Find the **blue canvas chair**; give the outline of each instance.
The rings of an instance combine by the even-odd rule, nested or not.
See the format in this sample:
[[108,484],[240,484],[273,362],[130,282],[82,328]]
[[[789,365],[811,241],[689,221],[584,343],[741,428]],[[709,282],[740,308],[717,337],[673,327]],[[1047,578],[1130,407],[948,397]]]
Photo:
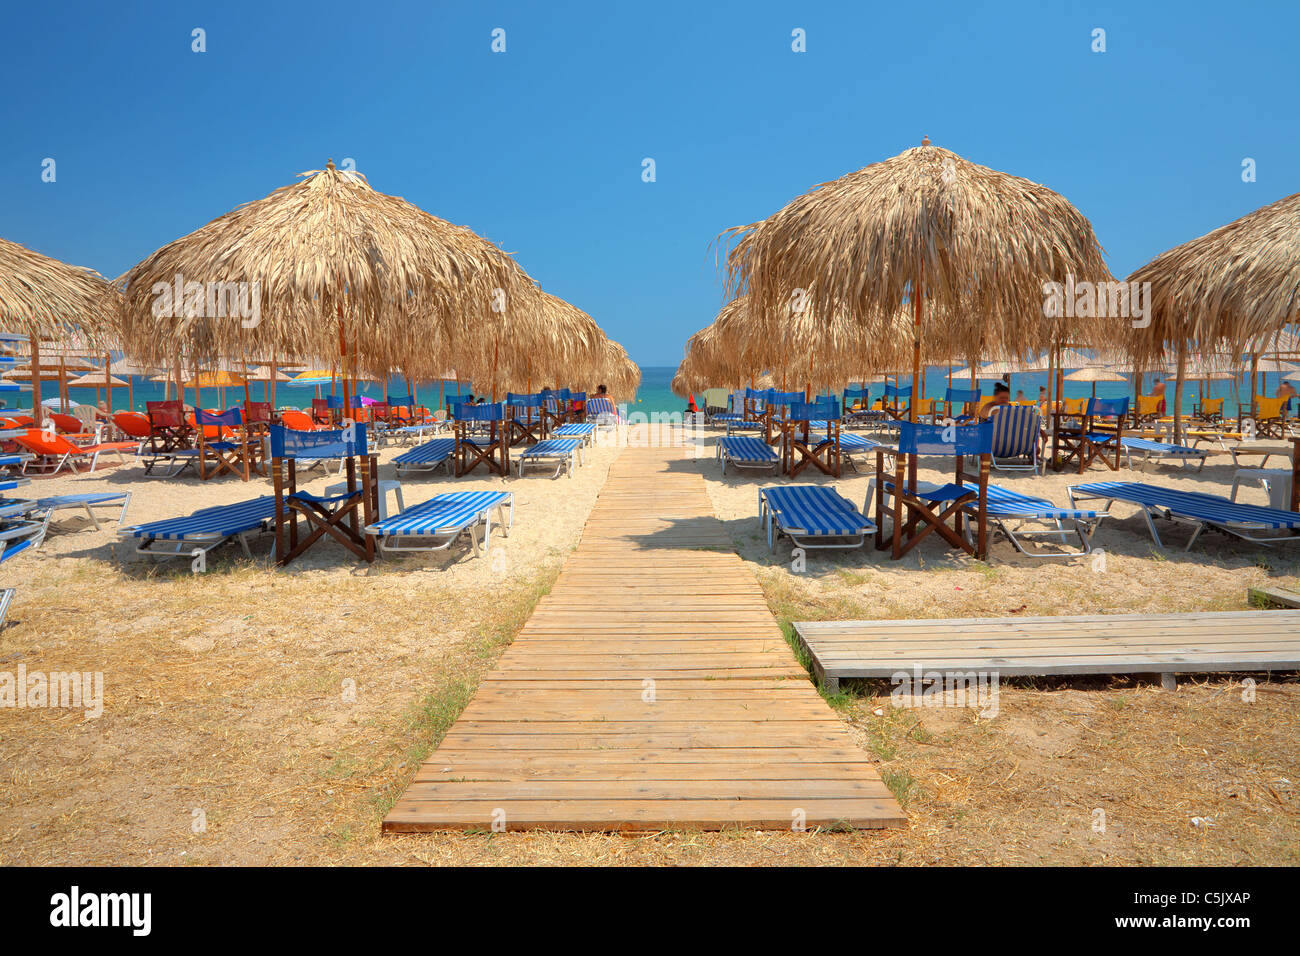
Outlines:
[[[901,420],[906,418],[909,412],[912,394],[912,385],[900,386],[885,384],[882,405],[887,415],[895,419]],[[905,399],[907,404],[902,404]]]
[[[811,464],[824,474],[837,478],[841,476],[842,460],[840,441],[840,410],[837,402],[833,399],[824,403],[793,402],[788,407],[788,417],[783,424],[783,454],[785,471],[793,478]],[[813,432],[814,427],[822,429],[821,433]]]
[[1068,491],[1071,501],[1097,499],[1106,500],[1105,510],[1117,500],[1133,504],[1141,510],[1154,542],[1160,548],[1164,548],[1153,519],[1158,518],[1191,526],[1194,530],[1185,550],[1190,550],[1201,533],[1207,530],[1216,530],[1251,543],[1268,545],[1300,540],[1300,512],[1237,503],[1223,496],[1177,490],[1137,482],[1096,482],[1069,487]]
[[[280,567],[289,564],[322,539],[333,540],[365,562],[374,562],[374,539],[361,530],[371,524],[379,510],[376,459],[368,450],[366,424],[355,423],[341,429],[309,432],[297,431],[278,425],[271,426],[272,479],[276,509],[275,515],[276,557]],[[318,496],[297,488],[297,463],[299,459],[315,460],[323,458],[342,458],[345,480],[342,492]],[[306,523],[305,535],[299,533],[299,519]]]
[[820,485],[786,485],[765,487],[759,490],[759,518],[766,532],[770,552],[781,534],[789,537],[795,546],[804,549],[853,549],[862,547],[868,534],[875,530],[875,525],[832,487]]
[[937,409],[933,414],[935,418],[945,418],[958,421],[971,420],[978,407],[982,394],[980,389],[960,388],[947,387],[942,401],[943,409],[942,415]]
[[468,534],[475,554],[487,555],[490,549],[491,515],[495,510],[504,535],[508,537],[513,523],[513,496],[511,492],[493,491],[467,491],[439,495],[403,510],[397,514],[368,525],[364,531],[377,540],[381,553],[398,552],[430,552],[449,548],[462,534]]
[[511,445],[529,442],[534,443],[543,440],[547,437],[548,418],[543,413],[544,397],[539,393],[508,393],[504,403],[509,416],[507,427],[509,431]]
[[771,446],[759,439],[748,435],[727,435],[719,438],[717,444],[717,457],[720,463],[722,474],[726,475],[726,470],[729,464],[737,469],[754,470],[765,470],[774,473],[781,463],[781,458]]
[[1039,452],[1041,441],[1041,418],[1037,406],[1019,405],[1004,405],[993,410],[990,416],[993,426],[993,444],[991,454],[991,464],[994,469],[1005,471],[1040,471]]
[[503,403],[478,405],[460,405],[456,407],[454,426],[456,477],[468,474],[481,464],[486,466],[490,472],[508,478],[510,470],[510,446],[509,433]]
[[[220,413],[209,412],[199,408],[195,410],[199,478],[205,481],[229,471],[248,482],[253,472],[262,473],[262,441],[248,436],[242,409],[236,407]],[[213,429],[217,430],[215,437],[208,433]]]
[[[876,548],[885,550],[883,528],[886,517],[891,521],[891,555],[897,561],[933,532],[953,546],[983,561],[987,554],[987,493],[993,426],[991,422],[968,425],[936,425],[900,422],[898,447],[893,478],[887,476],[884,469],[884,450],[878,450],[876,486]],[[954,462],[954,482],[939,486],[918,483],[915,476],[920,457],[952,458]],[[963,523],[968,519],[975,521],[974,534],[968,539],[963,533]],[[978,472],[966,471],[968,459],[978,460]]]

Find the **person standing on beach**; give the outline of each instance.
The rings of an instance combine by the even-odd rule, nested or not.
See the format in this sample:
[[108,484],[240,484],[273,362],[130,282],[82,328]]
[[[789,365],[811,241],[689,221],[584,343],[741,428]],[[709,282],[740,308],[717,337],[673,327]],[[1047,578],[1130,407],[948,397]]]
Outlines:
[[1283,380],[1279,385],[1276,394],[1276,398],[1284,398],[1288,400],[1283,406],[1289,409],[1291,404],[1290,400],[1296,396],[1297,392],[1290,382]]
[[1166,385],[1161,379],[1156,378],[1152,388],[1152,395],[1159,398],[1157,411],[1160,416],[1164,416],[1166,412],[1166,403],[1165,399]]

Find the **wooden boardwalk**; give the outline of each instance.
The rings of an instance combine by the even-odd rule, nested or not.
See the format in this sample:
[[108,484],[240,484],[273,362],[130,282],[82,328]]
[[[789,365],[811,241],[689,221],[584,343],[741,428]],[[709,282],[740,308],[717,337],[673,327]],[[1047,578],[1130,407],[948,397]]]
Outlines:
[[842,722],[817,694],[769,612],[756,579],[740,560],[711,508],[702,477],[680,466],[681,448],[626,448],[616,461],[563,573],[383,823],[385,831],[460,829],[646,830],[901,825],[904,814]]
[[844,678],[889,678],[898,673],[946,673],[995,672],[1002,676],[1108,674],[1162,674],[1283,670],[1300,670],[1300,610],[1254,611],[933,620],[848,621],[795,623],[796,632],[810,654],[818,681],[833,692]]

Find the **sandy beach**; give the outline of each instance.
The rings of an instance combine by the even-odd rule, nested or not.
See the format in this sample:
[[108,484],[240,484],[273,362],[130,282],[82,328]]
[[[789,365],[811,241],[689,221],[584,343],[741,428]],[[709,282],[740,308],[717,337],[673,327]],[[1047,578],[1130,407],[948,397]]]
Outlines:
[[[0,711],[0,863],[477,863],[1104,862],[1297,863],[1295,770],[1300,688],[1290,677],[1263,683],[1254,704],[1241,704],[1241,675],[1190,679],[1171,695],[1143,678],[1010,681],[994,721],[960,709],[898,710],[888,706],[888,689],[854,681],[832,702],[906,808],[912,822],[903,831],[853,834],[667,833],[631,837],[556,833],[380,836],[378,822],[461,709],[578,542],[585,518],[619,449],[609,441],[592,450],[573,478],[419,478],[402,481],[408,505],[444,489],[506,488],[515,494],[515,530],[492,540],[493,560],[473,559],[464,545],[442,554],[359,564],[330,544],[285,571],[270,568],[264,539],[249,562],[234,546],[214,555],[209,573],[192,576],[185,561],[155,564],[135,556],[107,522],[99,533],[64,511],[40,553],[5,566],[4,584],[20,588],[0,640],[0,669],[103,671],[105,708],[95,720],[67,710]],[[1142,521],[1125,512],[1096,536],[1106,561],[1030,561],[999,541],[986,565],[928,543],[899,563],[872,549],[810,556],[803,571],[792,571],[788,541],[769,554],[755,514],[760,477],[720,475],[708,430],[690,467],[704,475],[713,507],[758,577],[777,620],[1216,610],[1245,608],[1247,586],[1300,584],[1295,550],[1258,549],[1204,536],[1191,553],[1154,551]],[[266,481],[148,479],[133,465],[33,481],[33,494],[130,490],[129,524],[266,493]],[[1156,480],[1178,488],[1225,490],[1231,461],[1222,455],[1200,471],[1152,467]],[[1062,502],[1077,474],[995,478]],[[830,483],[859,503],[870,479],[851,475]],[[1097,835],[1089,823],[1099,805],[1123,824]],[[391,477],[394,449],[383,450],[380,477]],[[1191,817],[1213,818],[1213,830],[1192,825]]]

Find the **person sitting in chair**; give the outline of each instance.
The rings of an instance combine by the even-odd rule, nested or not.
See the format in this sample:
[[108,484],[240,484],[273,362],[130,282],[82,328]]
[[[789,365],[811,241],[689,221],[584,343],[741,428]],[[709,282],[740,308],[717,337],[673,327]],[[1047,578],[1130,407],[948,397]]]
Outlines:
[[992,398],[980,409],[978,417],[981,421],[988,420],[994,409],[1010,404],[1010,388],[1006,383],[999,381],[994,387]]

